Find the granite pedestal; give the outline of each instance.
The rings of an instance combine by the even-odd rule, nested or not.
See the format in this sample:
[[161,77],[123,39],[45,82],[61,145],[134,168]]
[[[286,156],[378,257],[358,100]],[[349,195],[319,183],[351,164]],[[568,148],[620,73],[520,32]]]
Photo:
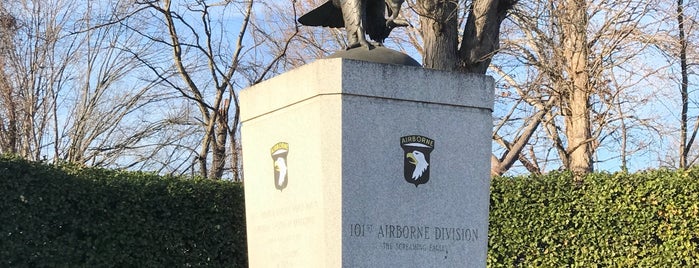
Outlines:
[[241,96],[241,112],[249,267],[485,267],[488,236],[489,175],[492,125],[493,81],[491,77],[430,70],[414,67],[364,62],[337,58],[318,60],[242,91]]

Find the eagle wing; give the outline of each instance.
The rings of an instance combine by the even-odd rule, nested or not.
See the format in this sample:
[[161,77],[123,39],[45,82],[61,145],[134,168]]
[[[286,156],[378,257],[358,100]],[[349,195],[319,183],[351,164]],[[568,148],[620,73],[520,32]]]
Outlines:
[[368,0],[366,5],[366,24],[365,26],[366,32],[372,40],[382,43],[387,38],[388,34],[386,30],[385,5],[384,0]]
[[387,36],[390,31],[386,26],[385,11],[385,0],[329,0],[322,5],[312,10],[298,19],[301,24],[309,26],[321,26],[337,28],[346,27],[348,49],[361,46],[369,48],[373,46],[366,40],[365,34],[368,34],[371,39],[378,41],[380,45]]
[[339,6],[333,3],[333,0],[329,0],[324,4],[316,8],[305,14],[298,19],[298,22],[304,25],[309,26],[321,26],[335,28],[340,28],[345,26],[345,24],[342,11]]

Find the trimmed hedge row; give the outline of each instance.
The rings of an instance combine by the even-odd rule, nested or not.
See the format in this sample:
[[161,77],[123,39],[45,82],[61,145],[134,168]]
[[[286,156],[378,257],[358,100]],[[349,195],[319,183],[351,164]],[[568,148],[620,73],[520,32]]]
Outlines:
[[170,177],[161,177],[147,173],[114,171],[90,168],[83,169],[72,166],[55,167],[8,157],[0,157],[0,267],[179,267],[186,266],[229,267],[247,267],[243,190],[241,185],[230,182]]
[[513,178],[497,178],[492,181],[490,214],[488,267],[699,267],[699,169],[695,168],[687,171],[674,171],[662,170],[631,174],[622,173],[589,175],[582,185],[575,185],[569,173],[558,173],[540,176]]
[[[162,177],[147,173],[114,171],[70,166],[56,167],[0,156],[0,267],[167,267],[172,266],[247,267],[243,191],[241,185],[229,182]],[[592,174],[580,185],[574,184],[570,173],[554,173],[544,176],[494,178],[491,189],[488,267],[699,267],[699,168],[683,171],[661,170],[635,174]]]

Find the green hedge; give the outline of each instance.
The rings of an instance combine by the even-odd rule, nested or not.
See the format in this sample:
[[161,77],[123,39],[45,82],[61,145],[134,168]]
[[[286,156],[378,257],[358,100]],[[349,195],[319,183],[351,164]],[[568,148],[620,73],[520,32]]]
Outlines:
[[[73,166],[56,167],[0,156],[0,267],[169,267],[196,266],[247,267],[243,196],[242,185],[229,182],[156,176],[152,174],[77,168]],[[592,174],[580,185],[573,183],[570,173],[554,173],[544,176],[496,178],[492,181],[489,236],[488,267],[699,267],[699,168],[685,171],[661,170],[635,174]]]
[[569,173],[557,173],[548,175],[517,178],[499,178],[492,180],[491,197],[488,263],[489,267],[699,267],[699,168],[685,171],[673,171],[663,170],[632,174],[593,174],[587,177],[582,185],[575,185]]
[[181,267],[196,266],[219,267],[246,267],[246,254],[243,193],[241,185],[229,182],[171,177],[160,177],[153,174],[77,168],[73,166],[56,167],[7,157],[0,157],[0,267]]

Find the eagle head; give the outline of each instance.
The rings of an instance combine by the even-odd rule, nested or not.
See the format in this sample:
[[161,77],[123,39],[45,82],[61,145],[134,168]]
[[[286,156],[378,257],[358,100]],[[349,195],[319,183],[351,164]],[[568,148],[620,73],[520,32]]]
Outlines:
[[421,152],[416,150],[412,152],[411,152],[406,155],[407,158],[409,163],[415,166],[415,168],[412,175],[412,179],[416,180],[421,177],[429,165],[429,164],[425,158],[425,155]]

